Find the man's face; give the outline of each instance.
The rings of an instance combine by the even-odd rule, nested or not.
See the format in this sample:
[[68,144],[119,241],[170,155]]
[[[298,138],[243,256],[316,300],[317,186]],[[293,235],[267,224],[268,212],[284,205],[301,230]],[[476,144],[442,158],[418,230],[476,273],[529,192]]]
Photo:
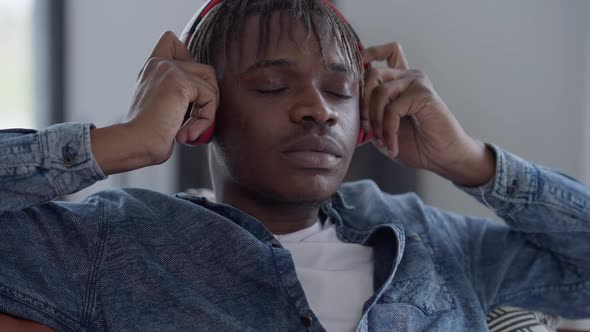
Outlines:
[[345,67],[342,52],[331,44],[324,47],[325,62],[321,55],[319,43],[313,35],[307,33],[302,24],[284,17],[281,25],[279,14],[273,14],[270,23],[268,48],[258,53],[259,37],[259,16],[249,16],[245,23],[240,47],[233,45],[228,48],[228,56],[219,82],[221,103],[216,118],[216,130],[213,157],[220,169],[213,169],[241,188],[271,201],[294,203],[312,203],[328,199],[336,190],[345,175],[354,151],[359,127],[359,82],[350,69]]

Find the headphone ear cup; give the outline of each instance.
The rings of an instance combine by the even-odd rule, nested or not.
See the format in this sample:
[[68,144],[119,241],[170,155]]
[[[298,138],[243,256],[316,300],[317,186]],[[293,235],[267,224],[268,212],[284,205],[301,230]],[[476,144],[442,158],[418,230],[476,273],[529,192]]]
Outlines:
[[[206,144],[210,142],[214,133],[215,125],[215,121],[213,121],[210,127],[205,130],[197,139],[188,145],[195,146],[203,144]],[[190,118],[191,111],[194,103],[190,103],[184,117],[183,124]]]
[[214,120],[209,128],[208,128],[193,142],[190,145],[194,146],[203,144],[207,144],[211,142],[214,132],[215,128],[215,124]]
[[359,133],[357,139],[356,145],[357,147],[361,145],[363,141],[365,135],[364,130],[365,129],[361,129],[363,128],[359,129]]
[[367,131],[366,131],[362,128],[359,129],[359,134],[357,140],[357,144],[356,146],[358,147],[370,141],[374,136],[371,130]]

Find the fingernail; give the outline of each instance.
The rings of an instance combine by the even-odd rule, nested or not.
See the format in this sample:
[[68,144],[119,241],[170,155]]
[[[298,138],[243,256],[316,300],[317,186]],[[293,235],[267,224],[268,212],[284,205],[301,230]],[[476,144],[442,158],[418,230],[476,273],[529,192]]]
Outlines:
[[389,154],[388,154],[391,159],[395,159],[397,154],[395,151],[391,150],[389,150]]

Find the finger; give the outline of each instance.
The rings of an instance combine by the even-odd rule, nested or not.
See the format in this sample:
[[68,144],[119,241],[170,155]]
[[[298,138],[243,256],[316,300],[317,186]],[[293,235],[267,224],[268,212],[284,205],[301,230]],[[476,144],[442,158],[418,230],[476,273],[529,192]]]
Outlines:
[[[213,123],[218,104],[218,96],[217,91],[210,88],[204,85],[200,85],[197,94],[196,99],[193,100],[192,107],[190,111],[190,116],[188,119],[179,130],[176,136],[178,142],[182,144],[189,144],[198,139],[201,134],[210,127]],[[203,83],[204,81],[197,77],[193,77],[193,85],[198,85]]]
[[202,108],[210,104],[215,108],[212,110],[215,110],[219,100],[218,95],[219,94],[217,86],[211,84],[200,77],[195,75],[186,75],[187,82],[185,82],[186,86],[186,91],[189,103],[194,103],[194,107],[198,109]]
[[178,66],[184,71],[200,77],[212,85],[216,86],[217,84],[216,73],[213,67],[209,65],[201,64],[191,61],[173,61]]
[[[419,125],[416,117],[423,107],[416,101],[420,99],[413,93],[403,93],[395,100],[390,104],[386,106],[386,118],[390,113],[398,119],[384,119],[384,131],[391,125],[389,134],[384,133],[384,141],[389,151],[385,152],[391,159],[399,158],[403,158],[404,151],[399,147],[404,147],[404,142],[410,142],[415,141],[416,130],[419,130]],[[395,127],[395,133],[392,131]]]
[[192,144],[199,139],[202,134],[209,128],[211,127],[213,122],[211,121],[207,121],[199,120],[189,128],[189,140],[188,144]]
[[405,69],[409,69],[408,63],[402,48],[400,44],[396,42],[392,42],[392,43],[365,48],[362,52],[362,58],[364,64],[369,64],[374,61],[386,61],[389,68]]
[[186,144],[191,144],[199,139],[200,136],[209,128],[213,125],[213,119],[211,119],[199,116],[195,116],[189,118],[183,125],[179,130],[176,136],[177,143]]
[[[375,138],[379,147],[383,147],[383,117],[386,105],[394,102],[413,82],[414,78],[410,77],[404,78],[388,82],[375,88],[372,94],[369,107],[371,128],[375,136]],[[404,116],[404,112],[400,112],[400,116]]]
[[202,79],[202,83],[208,86],[209,88],[217,93],[218,89],[218,84],[216,76],[216,72],[212,66],[196,63],[192,61],[175,61],[174,63],[190,76],[196,76]]
[[398,134],[400,126],[401,117],[394,103],[389,103],[391,104],[386,105],[384,112],[383,124],[383,141],[387,150],[386,152],[390,158],[394,159],[397,155],[399,150],[399,138]]
[[402,152],[399,148],[399,144],[406,141],[413,139],[414,132],[414,128],[417,127],[417,122],[416,118],[412,115],[408,115],[400,119],[400,122],[397,134],[398,146],[398,156]]
[[402,70],[389,68],[374,68],[367,71],[366,76],[364,82],[365,83],[361,107],[361,122],[364,120],[369,120],[369,106],[372,93],[375,88],[382,84],[386,82],[404,77],[406,73]]
[[204,72],[198,68],[194,68],[194,66],[188,66],[190,67],[187,71],[191,68],[196,70],[187,74],[192,86],[197,89],[196,94],[197,94],[196,99],[191,99],[196,96],[190,96],[191,107],[187,111],[185,118],[190,117],[196,117],[201,118],[206,117],[212,120],[218,105],[219,105],[219,91],[216,78],[211,78],[211,73],[207,70]]
[[206,130],[212,126],[212,122],[203,121],[195,118],[190,118],[179,130],[176,136],[176,141],[181,144],[188,145],[192,145],[204,134]]
[[167,30],[160,38],[158,42],[152,52],[150,57],[154,57],[167,59],[172,60],[181,60],[188,61],[193,59],[188,49],[176,36],[173,32]]
[[136,79],[139,79],[145,69],[146,65],[151,58],[161,58],[170,60],[174,60],[189,61],[193,59],[187,47],[178,39],[174,33],[170,31],[166,31],[160,38],[153,50],[149,58],[148,58],[139,72]]
[[408,154],[413,154],[416,148],[415,143],[417,127],[418,126],[416,118],[411,115],[409,115],[402,118],[401,117],[396,139],[397,141],[397,150],[393,153],[389,154],[390,158],[400,160],[408,160]]
[[191,140],[189,133],[190,133],[190,127],[197,122],[195,118],[191,118],[189,117],[183,124],[179,129],[175,137],[176,141],[180,144],[188,144]]

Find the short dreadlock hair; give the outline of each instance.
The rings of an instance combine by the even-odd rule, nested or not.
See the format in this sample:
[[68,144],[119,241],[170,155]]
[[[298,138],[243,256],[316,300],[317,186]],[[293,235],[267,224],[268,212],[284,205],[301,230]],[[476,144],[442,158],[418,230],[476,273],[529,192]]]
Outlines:
[[[222,2],[210,11],[199,25],[188,47],[196,62],[216,66],[215,59],[216,52],[221,51],[227,61],[227,55],[225,51],[230,43],[234,42],[240,46],[240,40],[246,18],[251,15],[259,15],[259,38],[258,49],[259,55],[268,48],[270,41],[270,26],[271,16],[276,13],[280,13],[281,30],[284,29],[284,19],[288,18],[302,23],[307,34],[307,38],[314,37],[319,42],[321,56],[325,59],[324,51],[331,41],[340,49],[344,57],[344,65],[350,68],[357,79],[362,80],[364,73],[361,56],[356,35],[347,23],[343,21],[333,9],[322,0],[227,0]],[[293,39],[292,30],[288,28],[288,36]],[[287,26],[292,27],[293,23]]]

